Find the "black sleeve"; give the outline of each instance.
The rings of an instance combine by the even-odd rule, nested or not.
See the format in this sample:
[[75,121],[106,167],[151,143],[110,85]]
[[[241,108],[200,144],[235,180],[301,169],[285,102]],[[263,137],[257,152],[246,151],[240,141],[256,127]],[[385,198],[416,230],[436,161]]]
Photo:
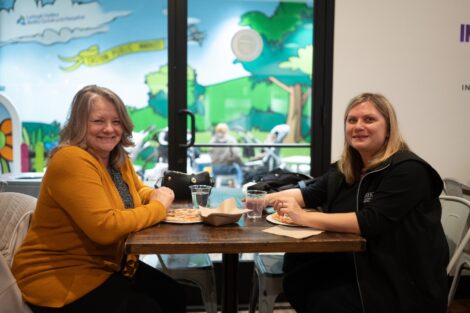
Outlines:
[[432,197],[432,186],[430,174],[425,164],[417,161],[408,161],[399,164],[391,170],[385,175],[372,196],[369,195],[370,202],[364,204],[361,210],[356,213],[361,233],[365,237],[374,237],[391,230],[403,219],[409,215],[410,211],[416,209],[424,201]]
[[323,176],[316,178],[314,182],[308,185],[304,188],[300,188],[305,205],[306,208],[315,208],[319,206],[323,205],[326,200],[327,196],[327,188],[328,174],[324,174]]

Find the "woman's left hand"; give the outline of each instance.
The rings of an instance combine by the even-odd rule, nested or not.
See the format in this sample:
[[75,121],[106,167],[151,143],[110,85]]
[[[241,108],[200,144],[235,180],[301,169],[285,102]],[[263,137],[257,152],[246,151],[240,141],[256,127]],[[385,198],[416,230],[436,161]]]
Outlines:
[[167,209],[170,207],[173,202],[175,195],[174,197],[174,192],[170,188],[164,187],[160,187],[162,188],[154,189],[152,192],[150,196],[150,200],[157,200],[161,202],[165,207]]

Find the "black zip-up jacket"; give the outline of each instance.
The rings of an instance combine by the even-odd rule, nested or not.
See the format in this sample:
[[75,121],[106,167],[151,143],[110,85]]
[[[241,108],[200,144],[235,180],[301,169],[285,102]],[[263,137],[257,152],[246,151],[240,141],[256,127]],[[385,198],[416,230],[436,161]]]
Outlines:
[[[439,199],[443,184],[439,174],[427,163],[412,152],[404,151],[397,153],[378,167],[367,172],[359,183],[355,209],[362,237],[367,240],[366,252],[354,253],[356,273],[364,313],[414,313],[418,312],[435,313],[445,313],[447,308],[447,279],[446,268],[449,257],[447,242],[441,223],[441,207]],[[301,191],[307,208],[321,205],[324,212],[334,212],[330,206],[344,182],[344,177],[334,163],[329,171],[316,182]]]

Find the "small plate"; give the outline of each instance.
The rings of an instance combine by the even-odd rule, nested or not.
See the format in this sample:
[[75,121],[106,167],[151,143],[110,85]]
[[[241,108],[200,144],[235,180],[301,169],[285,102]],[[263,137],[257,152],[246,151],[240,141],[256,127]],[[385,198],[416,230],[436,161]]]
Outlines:
[[[162,222],[177,224],[187,224],[202,223],[202,217],[201,217],[198,209],[186,208],[176,208],[178,209],[174,209],[174,213],[180,211],[184,217],[185,213],[186,213],[190,216],[195,218],[190,219],[186,219],[182,217],[179,219],[175,218],[162,220],[164,221]],[[198,215],[199,216],[194,216],[194,215]],[[194,217],[198,217],[197,219]]]
[[169,220],[165,220],[167,219],[163,220],[162,222],[175,224],[192,224],[201,223],[203,222],[202,219],[198,221],[191,221]]
[[266,220],[271,223],[281,225],[295,227],[302,227],[301,225],[293,224],[284,223],[277,220],[273,218],[273,215],[276,213],[269,214],[271,215],[266,216]]

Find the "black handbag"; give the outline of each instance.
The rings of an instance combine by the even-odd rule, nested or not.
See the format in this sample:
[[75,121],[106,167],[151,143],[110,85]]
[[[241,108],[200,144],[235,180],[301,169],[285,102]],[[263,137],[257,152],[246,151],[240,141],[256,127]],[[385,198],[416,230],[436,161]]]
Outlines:
[[263,176],[257,179],[255,184],[248,187],[249,190],[263,190],[269,193],[276,192],[288,189],[297,188],[303,188],[310,184],[314,183],[315,179],[310,176],[299,173],[292,172],[278,168],[267,173]]
[[191,185],[213,185],[209,172],[204,172],[206,171],[190,174],[177,171],[167,170],[164,174],[161,185],[172,189],[175,195],[176,200],[191,200],[191,193],[189,187]]

